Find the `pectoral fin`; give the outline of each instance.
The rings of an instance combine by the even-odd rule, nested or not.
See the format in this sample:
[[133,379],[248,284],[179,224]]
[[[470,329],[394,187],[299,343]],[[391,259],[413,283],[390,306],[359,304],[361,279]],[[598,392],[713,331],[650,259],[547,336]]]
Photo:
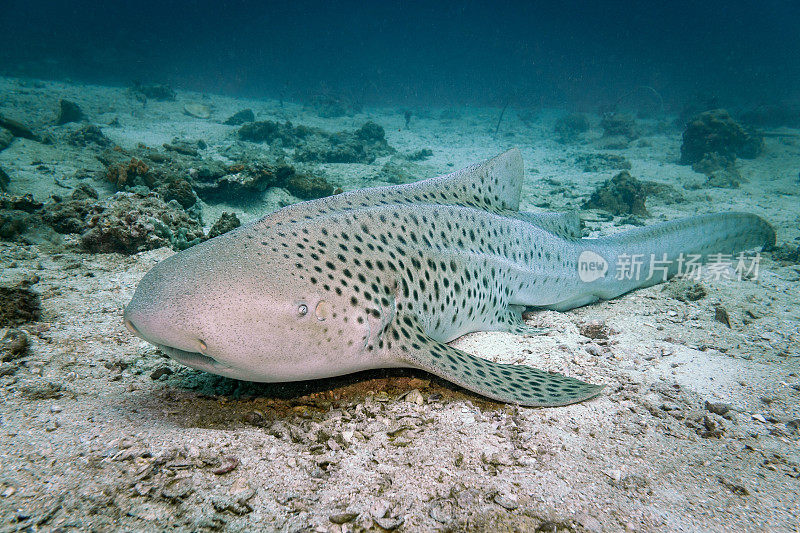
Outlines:
[[495,400],[527,406],[562,406],[582,401],[598,395],[603,386],[586,383],[576,379],[526,366],[495,363],[472,355],[431,338],[423,330],[415,318],[405,314],[392,325],[394,341],[392,349],[404,364],[430,372],[474,392]]

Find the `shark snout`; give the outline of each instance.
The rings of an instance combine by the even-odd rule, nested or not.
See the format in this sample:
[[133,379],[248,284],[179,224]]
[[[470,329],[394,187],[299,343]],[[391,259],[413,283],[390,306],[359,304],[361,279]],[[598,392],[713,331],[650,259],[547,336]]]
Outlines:
[[125,326],[132,334],[150,342],[157,344],[167,331],[165,326],[169,324],[168,318],[159,313],[157,309],[149,308],[142,306],[135,296],[124,311],[123,320]]
[[188,352],[197,352],[205,355],[207,351],[206,343],[197,332],[195,332],[188,326],[185,314],[178,307],[167,305],[163,302],[139,295],[138,290],[124,311],[123,320],[124,325],[132,334],[158,346],[165,346]]

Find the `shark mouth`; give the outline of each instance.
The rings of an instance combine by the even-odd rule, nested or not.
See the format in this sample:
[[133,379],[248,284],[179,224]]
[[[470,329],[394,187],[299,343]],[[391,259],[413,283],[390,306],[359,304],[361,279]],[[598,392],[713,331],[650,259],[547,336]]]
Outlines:
[[220,362],[211,357],[198,352],[191,352],[182,350],[172,347],[158,344],[157,347],[163,352],[173,359],[189,367],[208,372],[217,373],[232,368],[231,366]]

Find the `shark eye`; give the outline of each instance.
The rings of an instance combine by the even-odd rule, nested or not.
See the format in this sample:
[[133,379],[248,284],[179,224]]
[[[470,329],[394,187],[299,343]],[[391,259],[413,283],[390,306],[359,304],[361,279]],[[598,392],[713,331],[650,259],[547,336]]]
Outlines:
[[303,316],[307,314],[308,310],[308,307],[304,304],[300,304],[298,308],[298,314],[299,316]]

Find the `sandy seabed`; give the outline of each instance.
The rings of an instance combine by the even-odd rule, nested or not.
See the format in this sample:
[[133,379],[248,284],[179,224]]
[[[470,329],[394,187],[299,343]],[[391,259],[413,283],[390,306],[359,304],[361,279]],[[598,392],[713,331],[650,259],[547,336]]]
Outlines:
[[[0,242],[1,281],[9,285],[35,274],[44,312],[40,321],[21,326],[32,339],[31,355],[21,361],[2,363],[0,386],[0,531],[165,531],[610,531],[797,531],[800,488],[798,433],[800,386],[800,273],[797,266],[781,264],[764,254],[756,280],[702,279],[706,295],[695,302],[678,299],[687,280],[676,280],[566,313],[546,311],[529,314],[529,324],[550,330],[541,337],[479,332],[457,340],[455,346],[495,361],[525,363],[607,386],[597,399],[563,408],[529,409],[490,402],[423,372],[382,371],[295,385],[250,385],[181,367],[126,331],[120,317],[139,280],[154,264],[175,252],[165,248],[132,255],[82,253],[69,235],[57,243],[27,244]],[[585,172],[575,157],[597,151],[597,124],[579,143],[559,144],[551,134],[558,110],[546,110],[527,116],[510,109],[497,136],[494,132],[499,109],[417,110],[407,130],[401,110],[370,108],[353,116],[324,120],[299,104],[250,101],[180,92],[175,102],[137,102],[126,89],[0,78],[1,113],[47,128],[56,136],[70,126],[52,127],[59,98],[76,101],[113,142],[125,148],[169,142],[174,138],[205,140],[210,158],[237,141],[234,128],[219,123],[245,106],[254,110],[258,120],[288,120],[333,131],[352,130],[370,119],[385,127],[388,142],[402,154],[429,147],[434,155],[419,165],[423,178],[446,173],[517,146],[525,159],[524,209],[574,210],[613,171]],[[678,162],[681,131],[643,120],[643,139],[614,152],[630,160],[634,177],[673,185],[685,199],[678,203],[649,199],[647,224],[702,212],[747,211],[763,216],[777,227],[779,243],[800,238],[798,170],[800,143],[795,137],[769,137],[761,157],[738,162],[747,181],[740,189],[690,188],[704,178]],[[59,142],[48,145],[18,138],[0,154],[0,164],[11,177],[11,194],[33,193],[40,201],[77,185],[77,174],[102,169],[94,153]],[[372,164],[319,164],[326,178],[346,190],[374,185],[385,157]],[[274,193],[267,192],[262,206],[205,205],[205,222],[234,209],[246,223],[276,208]],[[622,229],[596,211],[582,211],[589,233],[606,234]],[[183,105],[201,101],[213,110],[209,120],[186,116]],[[728,312],[730,328],[715,318],[719,306]],[[109,183],[94,182],[103,197],[113,192]]]

